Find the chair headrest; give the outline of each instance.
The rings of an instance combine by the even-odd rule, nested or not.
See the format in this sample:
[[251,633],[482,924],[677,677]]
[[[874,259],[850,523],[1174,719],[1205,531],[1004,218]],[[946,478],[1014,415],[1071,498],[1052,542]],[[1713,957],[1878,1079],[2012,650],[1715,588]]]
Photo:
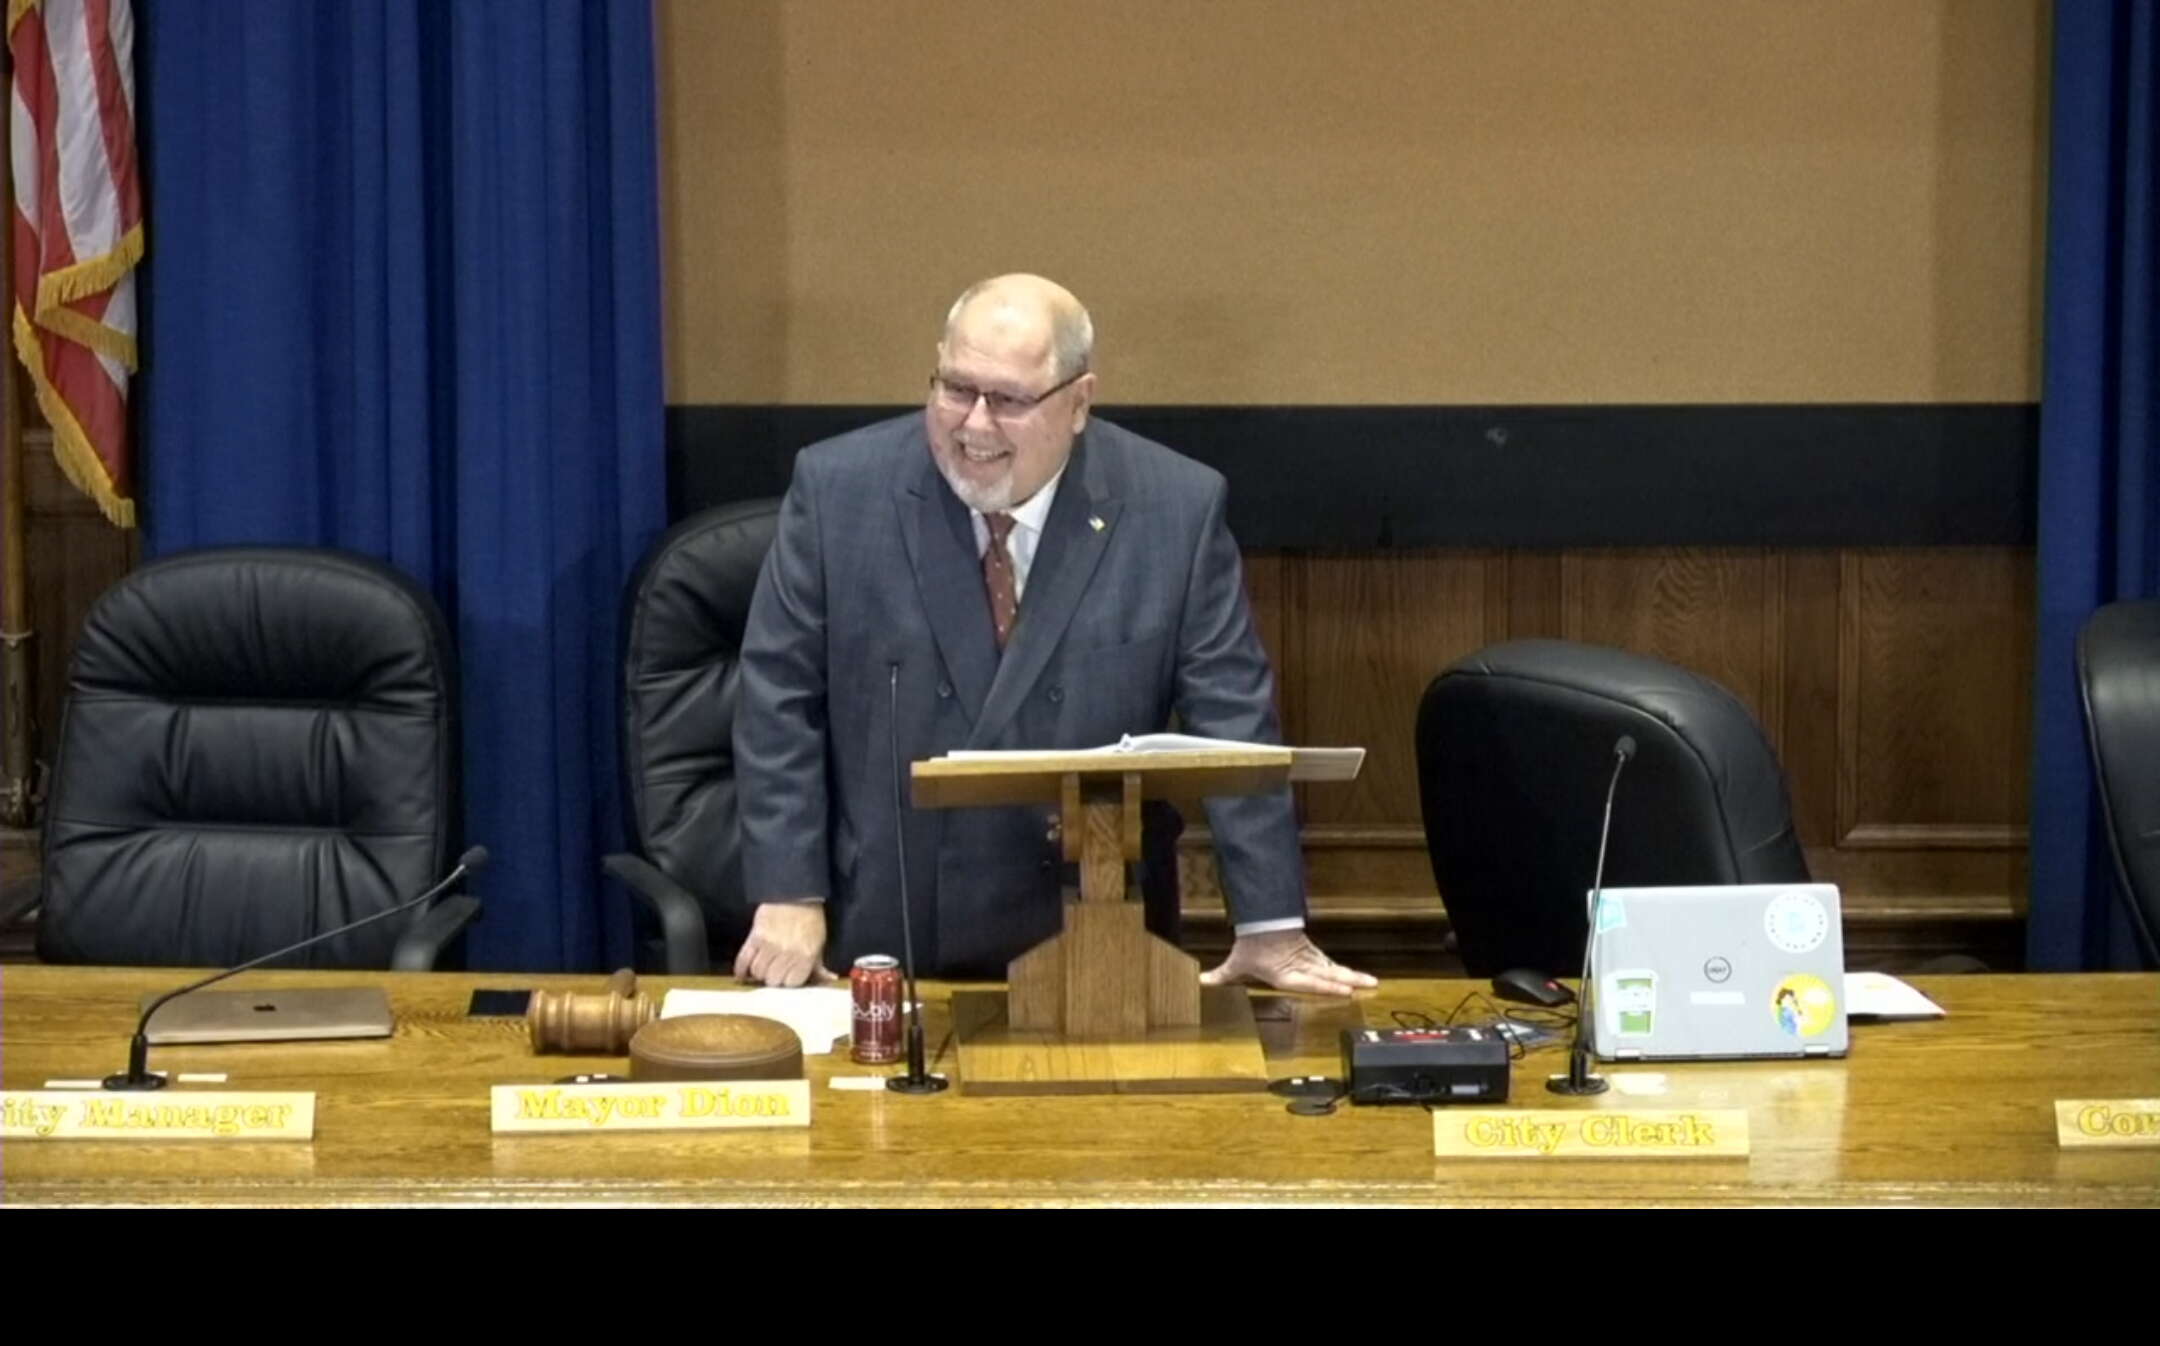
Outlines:
[[779,501],[761,498],[706,510],[674,526],[656,542],[631,583],[631,600],[626,606],[626,659],[633,678],[699,667],[719,656],[731,658],[740,650],[757,577],[776,532]]
[[1686,739],[1712,726],[1725,733],[1737,722],[1753,726],[1752,716],[1730,691],[1716,682],[1677,665],[1614,648],[1553,639],[1528,639],[1495,644],[1455,662],[1441,676],[1465,676],[1517,681],[1527,689],[1543,686],[1558,692],[1609,701],[1615,710],[1648,716]]
[[432,598],[404,575],[367,557],[326,549],[235,547],[187,551],[139,567],[99,598],[86,618],[71,665],[71,690],[234,702],[339,704],[368,709],[445,712],[455,706],[447,628]]

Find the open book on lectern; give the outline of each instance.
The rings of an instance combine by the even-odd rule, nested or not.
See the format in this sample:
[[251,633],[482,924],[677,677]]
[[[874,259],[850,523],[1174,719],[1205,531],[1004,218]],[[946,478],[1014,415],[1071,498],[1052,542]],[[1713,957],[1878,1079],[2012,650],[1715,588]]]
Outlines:
[[[1367,751],[1360,747],[1307,748],[1216,739],[1175,733],[1156,733],[1141,735],[1123,735],[1117,743],[1096,748],[1070,751],[1075,755],[1169,754],[1250,751],[1291,753],[1291,778],[1300,781],[1348,781],[1357,778]],[[1045,750],[956,750],[943,755],[943,761],[988,761],[1042,756]]]

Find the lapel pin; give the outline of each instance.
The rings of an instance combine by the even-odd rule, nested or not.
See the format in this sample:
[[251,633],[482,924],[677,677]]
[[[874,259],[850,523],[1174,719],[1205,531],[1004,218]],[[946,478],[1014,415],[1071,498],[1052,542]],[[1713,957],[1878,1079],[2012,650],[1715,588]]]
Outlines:
[[1105,529],[1107,525],[1103,519],[1099,516],[1090,516],[1089,523],[1092,529],[1099,532]]

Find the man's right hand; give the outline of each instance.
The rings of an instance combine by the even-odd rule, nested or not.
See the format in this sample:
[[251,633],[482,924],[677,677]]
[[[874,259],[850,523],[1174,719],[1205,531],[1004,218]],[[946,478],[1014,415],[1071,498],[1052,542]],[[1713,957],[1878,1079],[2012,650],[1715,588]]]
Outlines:
[[752,928],[734,963],[735,975],[770,986],[797,987],[813,980],[831,981],[837,978],[821,962],[826,936],[825,910],[821,902],[768,902],[757,906]]

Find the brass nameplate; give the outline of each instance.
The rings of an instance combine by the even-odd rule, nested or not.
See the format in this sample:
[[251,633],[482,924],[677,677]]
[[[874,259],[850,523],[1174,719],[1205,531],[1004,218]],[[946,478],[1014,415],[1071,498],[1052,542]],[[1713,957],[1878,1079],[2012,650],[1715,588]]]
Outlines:
[[2059,1148],[2160,1148],[2160,1099],[2116,1099],[2112,1100],[2056,1100],[2055,1105]]
[[671,1082],[648,1084],[503,1085],[492,1088],[492,1130],[497,1133],[544,1133],[783,1127],[807,1127],[811,1119],[811,1094],[807,1080],[776,1081]]
[[1751,1152],[1747,1113],[1743,1110],[1490,1110],[1464,1106],[1434,1111],[1435,1154],[1445,1157],[1591,1159],[1745,1157]]
[[7,1091],[0,1094],[0,1135],[11,1140],[258,1141],[307,1141],[313,1138],[315,1095],[311,1092],[215,1092],[175,1089],[160,1091]]

